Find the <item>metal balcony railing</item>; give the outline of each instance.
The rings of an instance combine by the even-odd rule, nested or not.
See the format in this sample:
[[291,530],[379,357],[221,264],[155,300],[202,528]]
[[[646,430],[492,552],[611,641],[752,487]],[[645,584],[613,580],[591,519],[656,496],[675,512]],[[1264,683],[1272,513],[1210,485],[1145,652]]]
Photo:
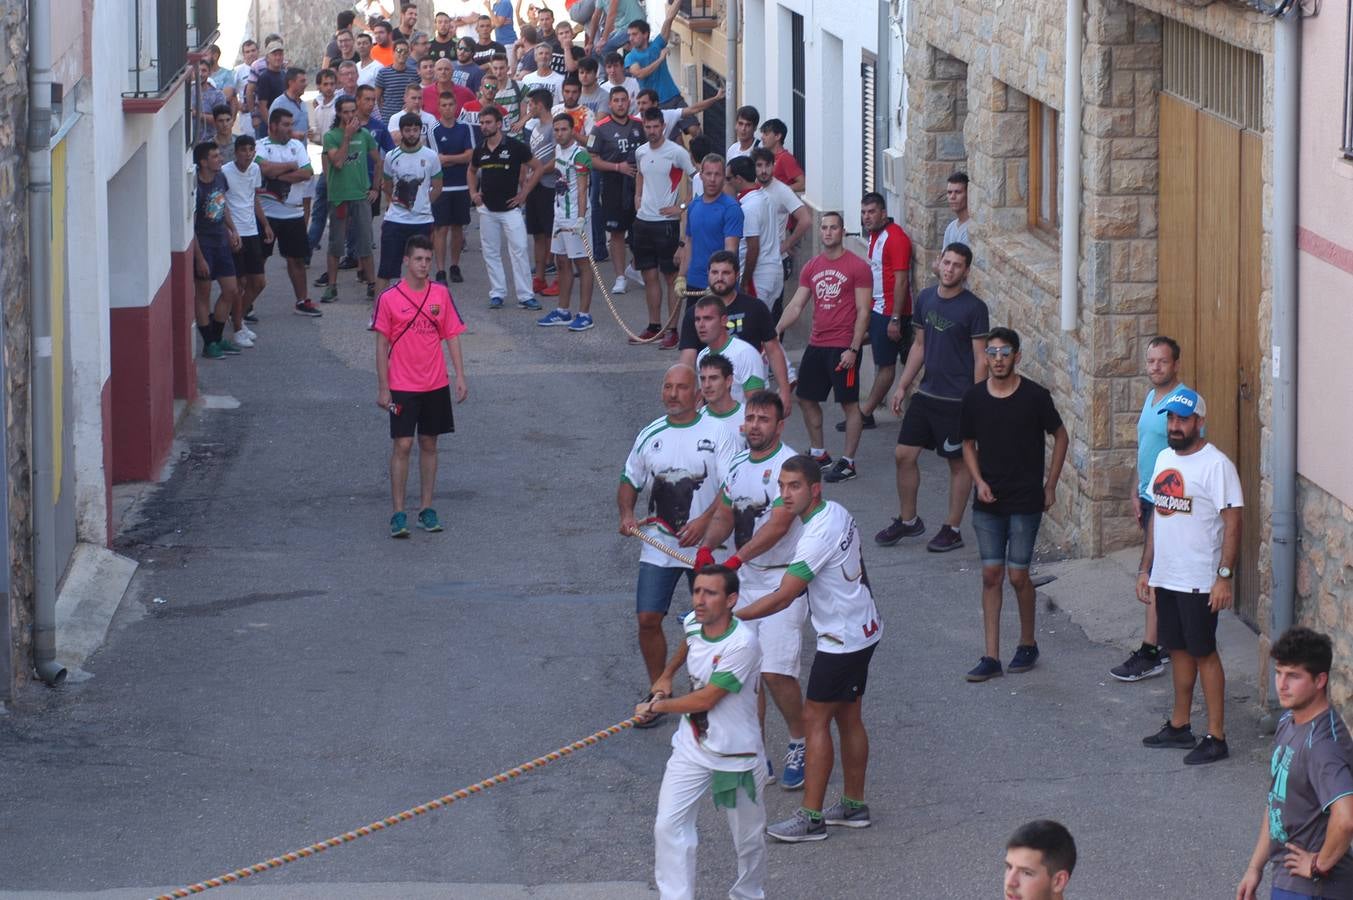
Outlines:
[[134,53],[130,74],[130,90],[124,96],[130,98],[150,98],[166,93],[184,73],[192,53],[201,49],[216,37],[219,20],[216,0],[135,0],[133,28]]

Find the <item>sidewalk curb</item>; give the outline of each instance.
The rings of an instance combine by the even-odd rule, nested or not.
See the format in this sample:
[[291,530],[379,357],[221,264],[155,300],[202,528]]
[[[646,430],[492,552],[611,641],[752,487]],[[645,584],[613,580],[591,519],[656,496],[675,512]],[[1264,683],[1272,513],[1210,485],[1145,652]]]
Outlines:
[[57,647],[57,661],[67,668],[75,681],[84,677],[83,664],[103,643],[111,621],[125,594],[138,565],[136,561],[99,546],[87,543],[78,543],[74,552],[56,603]]

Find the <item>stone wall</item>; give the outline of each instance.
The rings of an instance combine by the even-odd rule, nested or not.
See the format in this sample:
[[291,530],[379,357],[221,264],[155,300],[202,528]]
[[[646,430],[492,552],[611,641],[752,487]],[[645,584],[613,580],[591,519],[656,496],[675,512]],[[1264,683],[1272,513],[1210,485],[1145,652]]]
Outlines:
[[1334,667],[1331,673],[1331,696],[1336,705],[1346,709],[1353,700],[1353,509],[1306,478],[1298,476],[1297,493],[1298,525],[1300,536],[1298,547],[1295,621],[1330,635],[1334,642]]
[[[297,3],[284,0],[253,0],[245,29],[245,37],[261,42],[266,35],[274,32],[282,35],[287,44],[287,64],[303,67],[308,71],[313,86],[314,75],[323,59],[324,52],[334,33],[336,16],[341,10],[353,8],[351,2],[309,3]],[[418,29],[433,34],[434,4],[428,0],[418,0]],[[386,5],[395,8],[399,5],[391,0]],[[228,57],[234,51],[223,47]]]
[[27,678],[30,670],[32,609],[28,385],[30,328],[27,274],[27,197],[26,158],[27,34],[24,4],[6,4],[0,12],[0,194],[8,200],[0,211],[0,245],[6,264],[0,267],[0,313],[3,317],[3,358],[5,403],[4,440],[8,470],[0,474],[7,497],[9,543],[9,603],[5,613],[10,637],[6,647],[0,648],[0,700],[6,700]]

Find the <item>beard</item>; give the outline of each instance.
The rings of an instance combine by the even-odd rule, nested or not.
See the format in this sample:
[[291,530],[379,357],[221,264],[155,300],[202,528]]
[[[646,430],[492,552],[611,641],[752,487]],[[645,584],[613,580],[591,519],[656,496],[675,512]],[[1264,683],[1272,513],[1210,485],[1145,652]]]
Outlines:
[[1184,436],[1176,437],[1172,435],[1167,435],[1167,443],[1170,448],[1176,451],[1180,451],[1189,449],[1195,444],[1197,439],[1196,435],[1192,436]]

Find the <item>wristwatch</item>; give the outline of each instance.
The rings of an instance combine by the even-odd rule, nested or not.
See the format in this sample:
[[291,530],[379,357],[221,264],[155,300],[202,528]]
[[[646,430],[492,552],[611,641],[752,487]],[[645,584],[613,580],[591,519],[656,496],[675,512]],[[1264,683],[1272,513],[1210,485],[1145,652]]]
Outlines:
[[1229,579],[1233,577],[1233,570],[1226,566],[1220,566],[1216,573],[1219,578]]
[[688,204],[683,202],[679,204],[679,209],[684,212],[688,209]]
[[860,349],[854,346],[846,348],[851,352],[857,355],[860,353]]
[[1328,873],[1320,869],[1318,865],[1318,853],[1312,858],[1310,866],[1311,872],[1310,880],[1313,882],[1320,882]]

